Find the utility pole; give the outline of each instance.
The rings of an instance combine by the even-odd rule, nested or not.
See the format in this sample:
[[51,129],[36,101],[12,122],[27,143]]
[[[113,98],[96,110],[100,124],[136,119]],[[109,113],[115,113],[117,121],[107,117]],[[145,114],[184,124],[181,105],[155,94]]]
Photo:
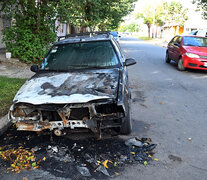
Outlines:
[[152,34],[152,38],[154,38],[155,28],[155,3],[153,3],[153,25]]

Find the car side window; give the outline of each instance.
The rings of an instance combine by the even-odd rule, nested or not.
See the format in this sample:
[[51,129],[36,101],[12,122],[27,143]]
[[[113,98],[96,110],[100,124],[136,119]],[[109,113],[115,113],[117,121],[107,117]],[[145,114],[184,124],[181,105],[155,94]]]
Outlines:
[[174,37],[170,42],[172,44],[174,44],[176,41],[178,37],[179,36]]
[[182,40],[181,36],[177,38],[176,43],[178,44],[175,44],[180,46],[181,44],[181,38]]

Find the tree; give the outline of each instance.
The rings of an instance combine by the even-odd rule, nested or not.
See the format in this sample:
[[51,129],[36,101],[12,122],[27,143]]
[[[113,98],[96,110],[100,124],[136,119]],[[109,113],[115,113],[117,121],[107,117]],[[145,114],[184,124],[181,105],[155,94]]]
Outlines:
[[153,23],[156,25],[161,26],[162,26],[166,23],[173,24],[183,25],[186,20],[188,19],[187,14],[188,9],[184,9],[181,3],[172,1],[168,4],[167,2],[160,4],[154,4],[152,5],[150,4],[143,9],[142,12],[135,13],[135,15],[137,19],[141,18],[143,19],[143,23],[147,25],[148,29],[148,35],[150,38],[150,30]]
[[202,14],[204,19],[207,19],[207,0],[193,0],[193,3],[196,4],[197,3],[198,8],[202,9]]
[[189,9],[184,9],[181,3],[179,2],[172,1],[170,4],[166,3],[163,4],[164,8],[165,9],[166,9],[165,21],[171,24],[177,24],[182,26],[183,24],[184,26],[184,23],[188,18],[187,14],[188,10]]
[[163,25],[164,21],[163,17],[164,13],[163,6],[157,5],[148,5],[147,7],[143,9],[141,13],[135,13],[135,15],[137,19],[141,18],[143,19],[143,23],[147,25],[148,29],[148,37],[150,37],[150,30],[154,20],[154,24],[159,25],[159,26]]
[[43,57],[50,44],[54,42],[56,38],[55,29],[56,11],[55,7],[57,7],[57,2],[52,2],[48,0],[4,0],[2,4],[2,11],[4,12],[4,16],[8,18],[13,20],[12,26],[8,27],[3,30],[3,41],[5,42],[7,50],[11,51],[13,56],[17,57],[26,62],[39,61],[41,57]]
[[130,32],[138,32],[139,31],[139,27],[137,23],[133,22],[131,23],[127,25],[128,24],[122,25],[120,26],[119,31],[122,32],[127,32],[125,31]]
[[1,10],[7,18],[13,19],[13,25],[3,30],[3,41],[5,42],[7,49],[9,49],[14,57],[17,57],[26,62],[39,61],[44,55],[48,49],[48,47],[57,39],[56,34],[55,21],[58,20],[61,22],[67,22],[71,25],[81,27],[81,31],[84,32],[86,31],[86,27],[90,27],[93,30],[96,26],[103,30],[113,29],[117,28],[123,16],[133,10],[133,2],[136,0],[65,0],[2,0],[2,6]]
[[101,5],[102,7],[99,12],[100,14],[100,20],[98,27],[103,30],[113,30],[117,29],[121,22],[122,22],[122,18],[128,14],[134,9],[134,4],[132,4],[138,0],[103,0],[102,2],[103,4]]

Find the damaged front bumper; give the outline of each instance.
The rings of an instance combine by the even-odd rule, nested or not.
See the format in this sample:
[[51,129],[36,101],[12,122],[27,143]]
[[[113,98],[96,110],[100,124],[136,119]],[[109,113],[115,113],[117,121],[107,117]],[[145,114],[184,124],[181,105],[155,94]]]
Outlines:
[[11,106],[8,116],[10,121],[16,124],[17,130],[26,131],[33,131],[40,132],[46,130],[54,131],[55,135],[62,135],[62,130],[71,130],[69,131],[77,130],[81,131],[82,130],[89,129],[95,133],[100,133],[101,130],[107,128],[121,127],[121,120],[126,114],[125,110],[124,105],[118,105],[112,101],[108,101],[106,102],[93,103],[83,104],[76,104],[58,105],[50,104],[38,105],[34,105],[22,103],[15,104]]

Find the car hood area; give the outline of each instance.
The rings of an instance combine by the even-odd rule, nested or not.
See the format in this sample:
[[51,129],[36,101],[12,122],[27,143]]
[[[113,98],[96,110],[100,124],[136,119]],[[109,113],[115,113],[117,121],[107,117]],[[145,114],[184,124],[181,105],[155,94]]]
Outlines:
[[68,72],[42,72],[38,73],[28,80],[25,83],[20,89],[13,100],[13,104],[20,103],[27,103],[35,105],[44,104],[56,104],[79,103],[84,103],[95,100],[102,99],[107,99],[116,98],[117,96],[119,77],[119,71],[118,67],[113,69],[89,70],[82,71]]
[[203,47],[191,46],[184,46],[184,49],[188,52],[200,55],[201,56],[207,56],[207,47]]

